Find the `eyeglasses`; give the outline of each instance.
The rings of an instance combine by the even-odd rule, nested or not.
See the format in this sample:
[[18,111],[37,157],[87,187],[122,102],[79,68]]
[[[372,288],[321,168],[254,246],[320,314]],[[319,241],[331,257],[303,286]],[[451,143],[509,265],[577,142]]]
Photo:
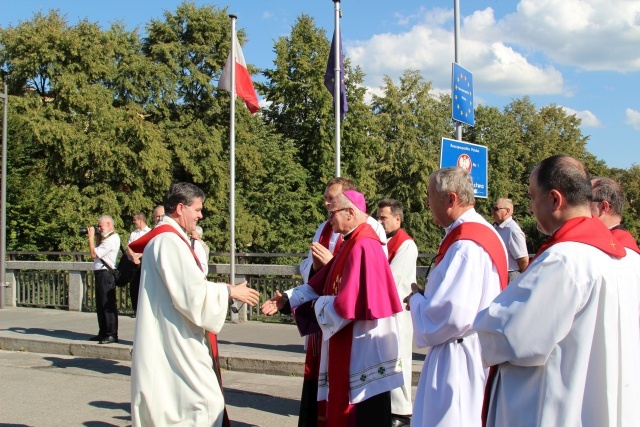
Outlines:
[[492,210],[497,212],[498,211],[502,209],[507,209],[503,207],[498,207],[494,206],[493,205]]
[[333,210],[334,211],[329,211],[328,216],[328,218],[329,220],[333,218],[337,212],[348,210],[350,208],[346,207],[348,208],[344,208]]

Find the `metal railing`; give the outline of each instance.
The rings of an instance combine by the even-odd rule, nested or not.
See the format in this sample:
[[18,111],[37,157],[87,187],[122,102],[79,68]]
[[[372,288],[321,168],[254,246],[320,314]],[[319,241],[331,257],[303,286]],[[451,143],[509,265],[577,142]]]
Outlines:
[[[12,261],[7,261],[6,275],[9,286],[5,291],[8,306],[27,306],[56,308],[80,311],[96,311],[95,294],[95,280],[92,271],[93,262],[77,261]],[[303,283],[297,265],[248,264],[244,263],[236,265],[236,284],[245,279],[250,287],[260,292],[260,304],[275,295],[276,290],[282,292]],[[116,288],[116,295],[119,313],[126,314],[133,314],[130,295],[130,286]],[[209,264],[209,281],[228,283],[230,269],[228,264]],[[240,320],[257,319],[265,319],[258,307],[243,307]],[[427,267],[417,266],[418,283],[424,284]],[[292,321],[290,316],[281,315],[275,319]],[[262,259],[271,254],[256,254]],[[429,258],[433,255],[422,255],[421,258]],[[277,254],[291,257],[295,254]],[[248,254],[243,254],[245,261]]]

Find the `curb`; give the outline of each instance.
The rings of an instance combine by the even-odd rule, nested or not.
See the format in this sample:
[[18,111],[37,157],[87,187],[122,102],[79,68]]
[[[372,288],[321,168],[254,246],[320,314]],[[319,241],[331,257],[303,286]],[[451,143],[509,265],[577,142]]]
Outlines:
[[[0,337],[0,350],[51,354],[100,359],[105,359],[131,362],[131,346],[122,344],[101,344],[80,343],[76,341],[60,340],[55,341],[24,338]],[[220,366],[222,370],[282,376],[300,377],[304,371],[304,362],[300,361],[300,357],[284,356],[280,358],[250,358],[232,351],[220,356]],[[414,362],[412,376],[412,385],[417,387],[422,363]]]

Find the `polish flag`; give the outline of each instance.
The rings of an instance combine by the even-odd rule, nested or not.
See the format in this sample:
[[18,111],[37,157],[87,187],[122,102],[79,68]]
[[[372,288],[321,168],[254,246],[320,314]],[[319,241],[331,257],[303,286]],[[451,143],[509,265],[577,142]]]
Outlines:
[[[236,57],[235,68],[235,73],[236,95],[245,100],[245,104],[252,114],[256,113],[259,109],[258,98],[250,77],[242,51],[236,37],[233,37],[235,46],[235,53]],[[231,92],[231,67],[232,59],[230,53],[224,67],[219,81],[218,88]]]

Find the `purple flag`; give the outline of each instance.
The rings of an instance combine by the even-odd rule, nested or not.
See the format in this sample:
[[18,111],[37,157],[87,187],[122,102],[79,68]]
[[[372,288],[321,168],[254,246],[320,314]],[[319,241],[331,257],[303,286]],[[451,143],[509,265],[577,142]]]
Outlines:
[[[335,81],[335,31],[332,40],[331,48],[327,64],[325,75],[325,86],[332,95],[335,101],[334,87]],[[341,79],[340,90],[340,112],[341,120],[343,120],[348,109],[346,94],[346,88],[344,82],[344,57],[342,47],[341,38],[339,37]]]

